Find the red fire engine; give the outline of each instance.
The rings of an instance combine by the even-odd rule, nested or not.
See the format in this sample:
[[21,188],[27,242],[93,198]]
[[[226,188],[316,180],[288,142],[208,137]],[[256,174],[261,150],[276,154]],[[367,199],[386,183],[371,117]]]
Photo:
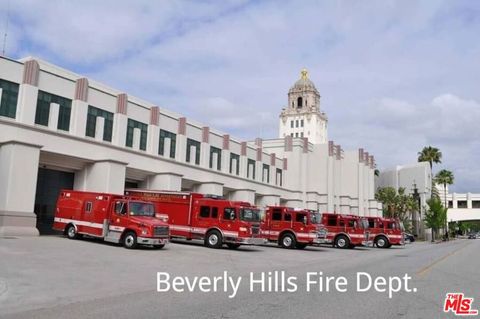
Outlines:
[[372,217],[366,217],[368,221],[369,226],[370,236],[372,238],[375,245],[380,248],[389,248],[393,245],[404,245],[404,230],[403,223],[397,219],[390,218]]
[[53,229],[63,231],[68,238],[73,239],[86,235],[103,239],[108,242],[121,243],[127,248],[135,248],[138,244],[151,245],[157,248],[163,248],[169,239],[169,225],[156,218],[153,204],[145,201],[133,200],[125,196],[102,193],[87,192],[68,190],[62,190],[59,195],[56,208]]
[[255,207],[246,202],[224,200],[220,197],[204,195],[197,193],[142,190],[133,189],[126,190],[125,194],[138,199],[153,202],[156,212],[167,215],[172,238],[195,239],[200,239],[204,241],[204,245],[211,248],[220,248],[225,243],[230,249],[236,249],[242,244],[251,244],[255,245],[265,243],[265,239],[261,237],[259,210]]
[[269,241],[278,243],[282,248],[293,248],[302,249],[309,245],[319,244],[324,242],[328,231],[320,224],[321,216],[319,213],[301,209],[295,209],[286,207],[270,206],[266,209],[264,222],[261,228],[262,235]]
[[368,224],[367,220],[362,217],[351,215],[346,215],[331,213],[323,213],[321,222],[328,230],[326,242],[333,244],[334,247],[343,248],[353,248],[356,246],[368,246],[372,244],[372,242],[369,237]]

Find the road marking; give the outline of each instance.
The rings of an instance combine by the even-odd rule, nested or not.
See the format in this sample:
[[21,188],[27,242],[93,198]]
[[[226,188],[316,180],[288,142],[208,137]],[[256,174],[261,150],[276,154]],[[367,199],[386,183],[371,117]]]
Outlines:
[[452,252],[446,255],[435,261],[423,268],[419,270],[416,274],[417,276],[421,277],[428,273],[434,266],[440,263],[450,257],[454,255],[465,248],[471,244],[471,243],[472,242],[468,243],[464,246],[459,249]]

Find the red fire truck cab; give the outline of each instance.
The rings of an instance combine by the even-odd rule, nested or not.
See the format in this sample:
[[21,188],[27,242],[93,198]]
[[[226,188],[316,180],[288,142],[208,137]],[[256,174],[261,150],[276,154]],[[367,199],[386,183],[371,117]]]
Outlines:
[[233,201],[225,200],[217,196],[210,196],[197,193],[129,189],[124,193],[133,198],[153,202],[157,214],[164,214],[168,216],[171,238],[194,239],[204,240],[204,245],[211,248],[220,248],[225,244],[232,249],[237,249],[241,244],[253,245],[264,244],[265,240],[260,233],[260,218],[258,209],[246,202]]
[[133,200],[125,196],[102,193],[86,192],[70,190],[62,190],[59,195],[56,208],[53,229],[61,231],[70,239],[80,238],[81,234],[99,238],[112,243],[122,243],[127,248],[135,248],[138,244],[151,245],[157,248],[163,248],[169,239],[169,225],[156,218],[153,204],[145,201]]
[[293,248],[302,249],[309,245],[313,245],[322,243],[326,240],[327,231],[320,222],[322,216],[317,212],[307,210],[276,206],[268,206],[265,212],[265,219],[261,228],[262,235],[269,241],[278,243],[279,246],[290,249]]
[[393,245],[404,245],[404,230],[403,223],[398,219],[389,218],[373,217],[365,217],[368,219],[370,235],[373,240],[374,244],[379,248],[389,248]]
[[368,246],[372,244],[372,242],[369,237],[368,224],[367,220],[363,217],[351,215],[346,215],[331,213],[323,213],[321,222],[328,230],[326,242],[331,243],[334,247],[341,248],[353,248],[357,246]]

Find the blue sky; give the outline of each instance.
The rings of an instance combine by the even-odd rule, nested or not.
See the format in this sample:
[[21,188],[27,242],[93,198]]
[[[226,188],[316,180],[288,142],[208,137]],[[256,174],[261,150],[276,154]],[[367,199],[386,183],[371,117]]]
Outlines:
[[3,35],[8,10],[9,23],[6,54],[14,59],[32,55],[69,69],[246,140],[277,137],[279,111],[286,103],[288,89],[298,78],[300,69],[306,66],[321,95],[321,109],[329,115],[329,138],[346,149],[365,148],[375,155],[380,169],[415,162],[418,150],[427,145],[439,147],[443,154],[443,163],[433,169],[447,168],[454,172],[457,179],[453,189],[458,192],[480,192],[480,127],[480,1],[156,1],[48,1],[0,0],[0,27]]

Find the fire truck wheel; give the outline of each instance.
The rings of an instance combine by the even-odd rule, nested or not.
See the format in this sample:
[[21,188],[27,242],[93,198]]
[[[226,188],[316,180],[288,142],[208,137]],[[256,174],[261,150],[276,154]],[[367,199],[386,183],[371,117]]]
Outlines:
[[240,244],[228,243],[227,242],[227,247],[230,249],[237,249],[241,246]]
[[215,230],[211,230],[213,231],[208,232],[206,237],[205,240],[205,246],[209,247],[210,248],[221,248],[223,243],[222,235],[221,235],[219,231]]
[[296,246],[297,249],[302,249],[306,248],[307,244],[303,243],[297,243]]
[[137,237],[135,233],[130,231],[125,234],[123,238],[123,243],[125,248],[130,249],[136,248],[137,244]]
[[350,242],[348,238],[344,235],[339,235],[335,240],[335,246],[342,249],[349,248],[350,246]]
[[71,239],[76,239],[78,238],[78,234],[76,229],[74,225],[70,224],[71,225],[68,225],[65,232],[68,238]]
[[287,233],[283,235],[280,240],[280,245],[284,248],[290,249],[296,247],[296,240],[294,236],[290,233]]
[[389,243],[387,238],[383,236],[379,236],[375,241],[377,247],[380,248],[387,248],[389,247]]

